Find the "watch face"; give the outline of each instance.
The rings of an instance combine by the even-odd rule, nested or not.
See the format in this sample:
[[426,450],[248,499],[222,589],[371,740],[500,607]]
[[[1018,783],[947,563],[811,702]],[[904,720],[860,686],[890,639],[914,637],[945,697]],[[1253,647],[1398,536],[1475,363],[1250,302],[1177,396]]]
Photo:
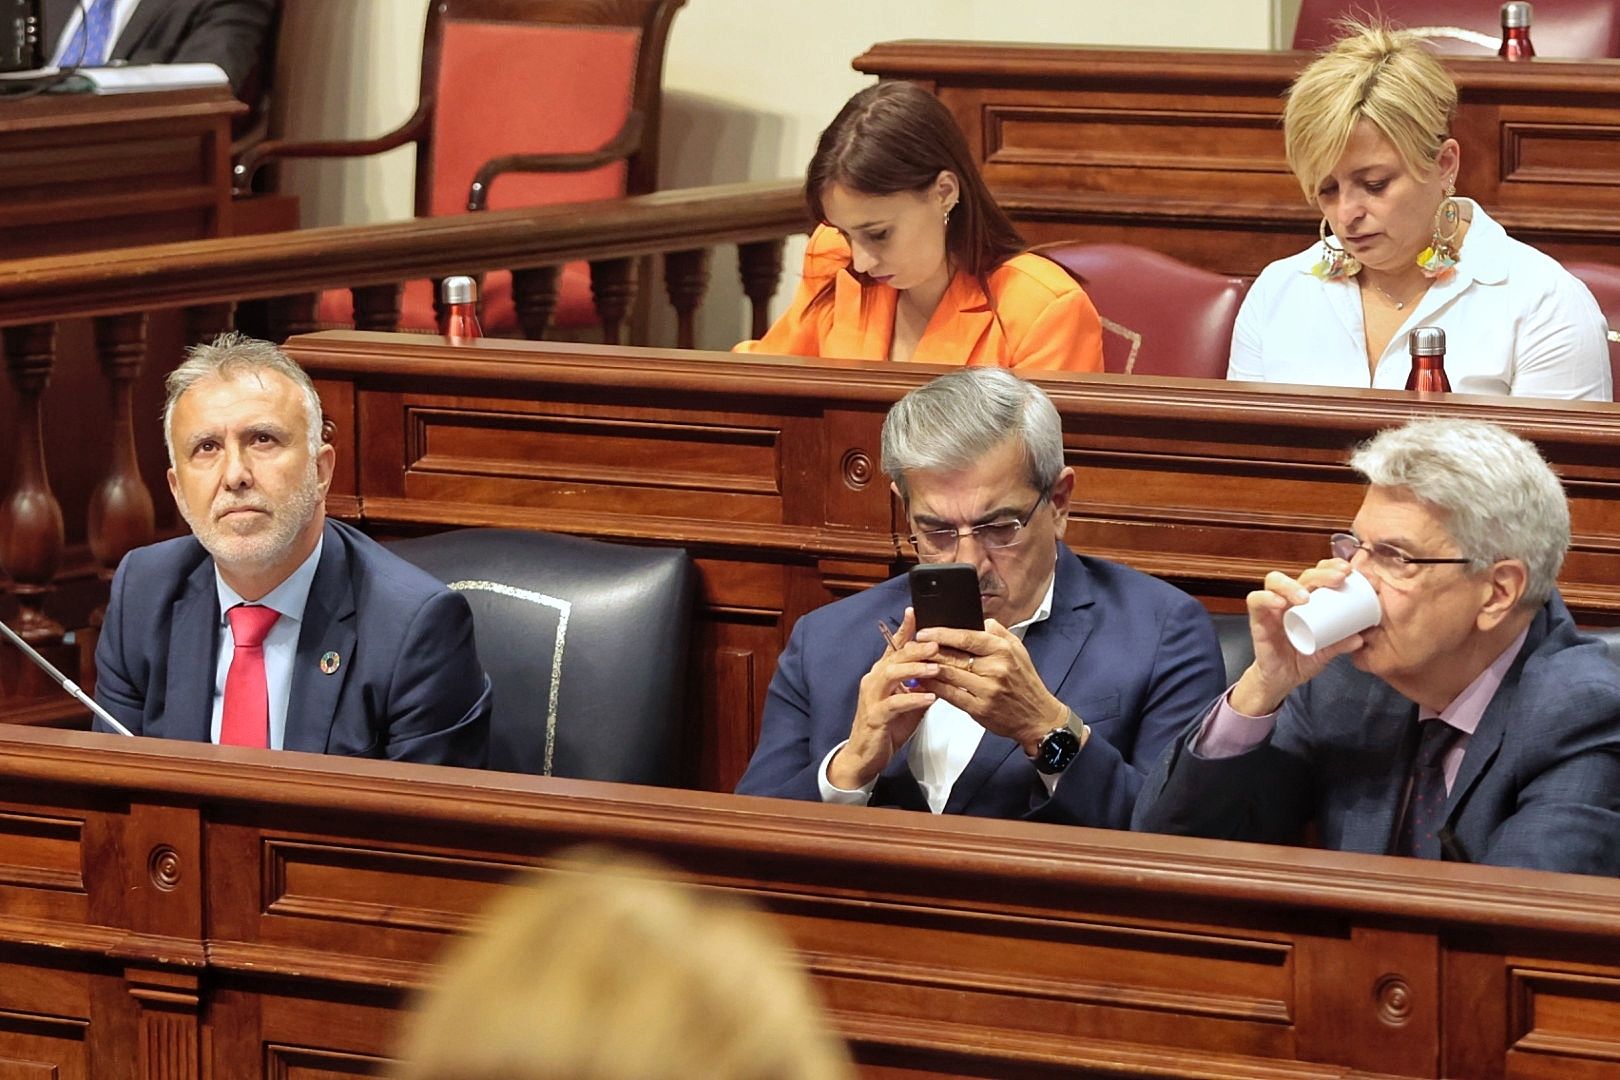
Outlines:
[[1035,761],[1037,770],[1047,774],[1061,773],[1073,760],[1080,750],[1080,740],[1074,731],[1066,726],[1050,732],[1040,745]]

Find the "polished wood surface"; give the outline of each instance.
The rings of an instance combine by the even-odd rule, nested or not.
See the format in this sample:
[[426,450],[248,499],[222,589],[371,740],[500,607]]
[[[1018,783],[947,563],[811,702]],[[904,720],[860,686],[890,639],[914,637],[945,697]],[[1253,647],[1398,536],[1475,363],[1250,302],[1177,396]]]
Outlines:
[[[946,369],[917,364],[880,364],[539,343],[484,342],[461,349],[410,336],[335,332],[292,339],[287,349],[317,379],[339,459],[328,508],[382,536],[464,525],[527,527],[613,540],[685,546],[697,560],[702,586],[691,712],[694,783],[719,790],[734,786],[755,744],[765,692],[793,622],[817,606],[885,579],[900,568],[899,517],[879,468],[881,422],[894,400]],[[1099,375],[1043,379],[1064,420],[1066,457],[1079,476],[1066,540],[1076,548],[1165,577],[1217,608],[1234,609],[1269,569],[1308,567],[1326,554],[1326,538],[1354,518],[1362,487],[1344,461],[1351,446],[1384,427],[1427,414],[1489,418],[1535,440],[1562,476],[1571,498],[1575,540],[1560,583],[1567,601],[1583,621],[1620,623],[1620,411],[1610,405],[1452,396],[1441,402],[1419,402],[1404,393]]]
[[[1254,275],[1269,262],[1314,243],[1319,216],[1287,167],[1280,124],[1285,90],[1311,53],[898,41],[878,44],[854,60],[857,71],[927,84],[952,109],[998,199],[1033,243],[1072,239],[1140,244],[1222,273]],[[1512,235],[1561,259],[1620,262],[1620,60],[1508,63],[1492,58],[1442,57],[1460,88],[1454,134],[1462,146],[1458,193],[1478,200]]]
[[20,101],[0,100],[0,261],[218,236],[229,231],[231,120],[247,110],[223,87],[108,95],[45,95]]
[[794,943],[869,1077],[1602,1077],[1620,1053],[1620,884],[1611,880],[1031,824],[966,819],[74,733],[0,729],[0,1069],[8,1075],[129,1080],[371,1075],[390,1055],[407,992],[426,983],[442,948],[510,878],[544,876],[558,850],[581,841],[607,842],[665,857],[707,888],[764,905]]
[[327,288],[396,284],[410,278],[554,265],[570,261],[625,258],[730,243],[773,242],[809,227],[799,182],[770,181],[667,191],[627,199],[355,226],[336,226],[194,244],[168,244],[62,259],[29,259],[0,262],[0,326],[70,317],[314,293]]

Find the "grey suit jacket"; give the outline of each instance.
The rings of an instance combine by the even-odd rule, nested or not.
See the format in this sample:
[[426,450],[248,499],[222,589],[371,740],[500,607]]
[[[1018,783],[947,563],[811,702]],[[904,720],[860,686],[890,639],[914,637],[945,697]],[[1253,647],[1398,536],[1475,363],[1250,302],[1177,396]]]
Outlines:
[[[1620,669],[1607,656],[1603,643],[1580,634],[1556,593],[1536,615],[1521,649],[1471,739],[1444,809],[1448,858],[1493,864],[1611,875],[1620,873]],[[1415,754],[1417,706],[1342,657],[1286,699],[1270,739],[1246,754],[1224,759],[1203,759],[1189,749],[1205,714],[1198,716],[1147,780],[1132,825],[1143,830],[1272,842],[1297,842],[1306,822],[1315,821],[1323,847],[1381,854],[1389,851]]]
[[[136,64],[198,62],[215,63],[225,71],[234,90],[239,92],[262,56],[275,10],[275,0],[141,0],[112,47],[109,58]],[[54,53],[60,36],[80,0],[45,0],[43,8],[45,46]]]

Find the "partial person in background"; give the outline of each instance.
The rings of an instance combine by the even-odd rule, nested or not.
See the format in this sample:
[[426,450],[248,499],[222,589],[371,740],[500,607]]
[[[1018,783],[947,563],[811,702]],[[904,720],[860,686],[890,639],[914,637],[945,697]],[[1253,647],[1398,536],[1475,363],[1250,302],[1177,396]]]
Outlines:
[[222,69],[237,96],[253,106],[252,96],[262,89],[261,64],[277,0],[43,0],[44,40],[55,44],[48,59],[53,66],[104,66],[111,62],[138,64],[210,63]]
[[[1349,459],[1370,484],[1350,530],[1331,537],[1331,557],[1295,576],[1275,570],[1247,600],[1255,660],[1226,694],[1204,706],[1143,788],[1133,824],[1140,829],[1226,839],[1297,843],[1312,821],[1325,848],[1606,875],[1620,874],[1620,674],[1601,641],[1580,634],[1554,583],[1570,541],[1570,513],[1561,483],[1533,445],[1497,426],[1476,421],[1426,420],[1382,432]],[[1381,603],[1380,623],[1310,656],[1300,654],[1285,635],[1284,616],[1315,589],[1340,586],[1354,568],[1367,578]]]
[[988,191],[950,111],[934,96],[911,82],[883,82],[855,94],[820,137],[804,187],[811,214],[820,225],[809,238],[800,285],[790,307],[762,339],[738,344],[740,352],[1014,368],[1025,374],[1042,370],[1103,371],[1101,323],[1089,297],[1059,265],[1032,253]]
[[1439,326],[1447,333],[1446,371],[1453,391],[1611,401],[1612,388],[1604,318],[1587,288],[1546,254],[1511,238],[1475,201],[1454,196],[1462,149],[1449,133],[1457,99],[1456,87],[1445,69],[1416,35],[1379,26],[1357,27],[1299,75],[1289,93],[1283,119],[1287,157],[1306,195],[1322,212],[1322,244],[1265,267],[1245,299],[1235,324],[1228,378],[1235,380],[1403,389],[1410,370],[1408,332],[1419,326]]
[[789,945],[766,919],[749,909],[676,881],[648,861],[586,849],[566,857],[537,884],[509,889],[491,906],[479,935],[455,945],[410,1022],[394,1080],[852,1080],[854,1074],[844,1047],[828,1030],[808,980],[792,958]]

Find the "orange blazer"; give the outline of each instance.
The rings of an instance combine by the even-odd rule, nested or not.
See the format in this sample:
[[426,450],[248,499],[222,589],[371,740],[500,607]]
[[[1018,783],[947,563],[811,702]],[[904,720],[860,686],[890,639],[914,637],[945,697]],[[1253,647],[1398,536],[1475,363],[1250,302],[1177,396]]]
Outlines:
[[[1025,252],[1002,264],[988,275],[989,297],[968,273],[955,274],[916,347],[912,361],[948,365],[1002,366],[1025,372],[1056,370],[1101,372],[1103,368],[1101,325],[1095,307],[1080,286],[1057,263]],[[812,234],[805,254],[803,278],[791,305],[762,339],[740,342],[734,352],[873,360],[888,359],[899,292],[890,285],[863,285],[849,272],[850,248],[836,230],[823,224]],[[833,299],[810,311],[809,304],[829,279],[835,280]]]

